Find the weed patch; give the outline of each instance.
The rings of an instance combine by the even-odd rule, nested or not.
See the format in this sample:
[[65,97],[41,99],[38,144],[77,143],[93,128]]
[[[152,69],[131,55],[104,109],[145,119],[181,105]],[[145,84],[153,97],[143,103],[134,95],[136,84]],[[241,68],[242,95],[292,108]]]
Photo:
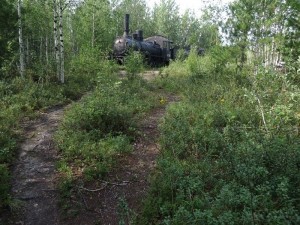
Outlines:
[[[212,56],[208,55],[202,58],[192,55],[185,61],[178,64],[186,63],[188,74],[174,74],[173,84],[163,84],[169,87],[185,87],[176,89],[183,95],[182,101],[169,107],[161,126],[161,145],[162,151],[157,170],[152,179],[152,188],[149,195],[144,204],[144,212],[138,223],[143,224],[296,224],[300,222],[299,214],[300,156],[299,148],[300,140],[298,132],[299,120],[297,112],[299,111],[299,87],[289,82],[287,78],[273,71],[261,71],[256,77],[242,70],[243,79],[231,69],[230,65],[222,59],[214,58],[208,63]],[[165,79],[172,80],[172,73]],[[168,70],[175,67],[179,65],[172,65]]]
[[[139,77],[120,80],[115,74],[102,73],[98,75],[97,81],[98,85],[93,92],[86,96],[78,103],[73,106],[66,114],[63,122],[59,130],[56,135],[56,141],[65,161],[70,166],[75,167],[77,171],[81,171],[80,175],[86,180],[105,177],[106,173],[114,166],[116,160],[119,156],[132,150],[131,142],[134,136],[137,135],[135,131],[137,122],[141,115],[157,104],[155,95],[150,92],[151,87],[143,80]],[[75,171],[73,171],[74,179],[79,174]]]
[[7,78],[0,81],[0,173],[1,177],[0,188],[0,208],[11,204],[9,193],[10,188],[9,185],[10,176],[9,165],[13,162],[16,150],[18,146],[20,131],[20,121],[25,117],[34,117],[37,110],[43,110],[51,106],[65,104],[70,101],[77,99],[90,89],[92,88],[96,81],[94,77],[89,74],[84,75],[76,73],[66,76],[68,81],[64,85],[53,82],[47,78],[48,75],[43,76],[40,74],[33,74],[33,71],[27,71],[27,78]]

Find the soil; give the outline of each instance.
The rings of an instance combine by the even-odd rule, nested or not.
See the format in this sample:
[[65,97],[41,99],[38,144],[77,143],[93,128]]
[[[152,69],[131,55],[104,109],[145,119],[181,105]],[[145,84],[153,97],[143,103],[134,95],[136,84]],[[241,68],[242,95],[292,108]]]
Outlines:
[[[141,212],[142,203],[145,198],[150,186],[149,178],[156,165],[156,160],[159,154],[159,147],[158,140],[159,134],[158,125],[166,110],[166,104],[155,109],[146,115],[144,119],[140,122],[139,129],[140,135],[138,139],[133,143],[134,149],[132,153],[124,156],[118,160],[118,165],[113,171],[109,172],[107,179],[86,184],[77,188],[73,194],[70,202],[72,206],[67,213],[68,215],[61,224],[68,225],[78,224],[83,225],[101,224],[106,225],[129,224],[134,217]],[[169,103],[179,100],[174,96],[166,96],[168,104]]]
[[[179,100],[174,96],[166,95],[167,103],[148,113],[140,123],[139,128],[140,135],[133,143],[134,151],[126,156],[119,157],[118,164],[108,175],[107,179],[95,181],[78,185],[73,189],[70,200],[70,204],[64,211],[58,206],[60,199],[57,187],[58,174],[55,169],[55,165],[59,158],[59,154],[53,143],[53,136],[63,116],[64,108],[60,107],[53,108],[42,114],[40,118],[33,121],[24,122],[23,126],[24,130],[24,140],[20,147],[19,155],[13,167],[12,175],[13,179],[12,184],[12,197],[22,202],[17,204],[23,210],[15,210],[18,212],[12,217],[0,219],[0,224],[39,225],[72,225],[76,224],[81,225],[99,224],[112,225],[121,223],[124,224],[130,224],[130,219],[140,212],[143,200],[149,189],[149,178],[156,165],[156,160],[159,154],[158,136],[159,137],[158,125],[165,112],[166,104]],[[146,79],[150,79],[156,75],[155,72],[146,73]]]
[[20,146],[18,157],[13,166],[12,175],[12,196],[17,205],[16,208],[16,213],[13,218],[9,220],[4,218],[5,224],[36,225],[57,225],[59,216],[58,201],[58,193],[55,188],[56,182],[55,164],[58,159],[58,154],[53,142],[53,135],[57,128],[63,116],[63,107],[55,107],[41,114],[38,120],[23,122],[22,126],[24,131],[22,137],[24,140]]

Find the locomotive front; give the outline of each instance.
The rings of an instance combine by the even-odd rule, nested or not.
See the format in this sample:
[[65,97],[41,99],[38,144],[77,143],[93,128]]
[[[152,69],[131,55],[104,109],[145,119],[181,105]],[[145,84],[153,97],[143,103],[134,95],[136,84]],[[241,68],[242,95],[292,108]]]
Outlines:
[[129,34],[129,14],[127,14],[125,15],[124,24],[124,32],[123,36],[116,38],[113,47],[113,58],[117,60],[118,62],[122,64],[123,63],[123,59],[127,52],[127,46]]
[[115,40],[113,50],[113,56],[119,63],[123,63],[123,59],[127,52],[126,43],[126,38],[124,37],[119,37]]

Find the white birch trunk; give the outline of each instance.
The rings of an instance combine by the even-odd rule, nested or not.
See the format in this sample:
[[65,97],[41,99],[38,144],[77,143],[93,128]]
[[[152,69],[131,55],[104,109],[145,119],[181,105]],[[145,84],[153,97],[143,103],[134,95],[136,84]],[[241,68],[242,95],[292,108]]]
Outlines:
[[39,59],[40,57],[40,62],[42,62],[43,58],[43,37],[41,37],[40,40],[40,52]]
[[94,48],[95,36],[95,14],[93,11],[92,20],[92,48]]
[[274,60],[275,56],[274,58],[276,51],[275,45],[275,41],[274,37],[272,37],[271,49],[270,58],[271,64],[274,68],[275,65]]
[[23,39],[22,22],[22,16],[21,12],[22,2],[21,0],[18,0],[18,5],[17,9],[18,13],[18,17],[19,35],[19,48],[20,60],[19,58],[20,64],[20,69],[19,67],[21,77],[24,77],[25,66],[24,55],[24,48]]
[[60,82],[63,83],[64,83],[64,48],[63,31],[63,8],[62,3],[63,2],[59,1],[59,26],[60,44],[60,76]]
[[69,23],[70,34],[71,40],[72,52],[73,58],[76,54],[76,50],[75,37],[73,28],[70,16],[68,18],[69,20],[68,25]]
[[27,36],[26,41],[26,55],[25,53],[26,64],[29,65],[30,61],[30,52],[29,54],[30,50],[29,39]]
[[93,6],[92,11],[93,9],[92,18],[92,48],[94,48],[95,36],[95,4],[93,0],[93,3],[92,8]]
[[58,8],[57,4],[57,0],[53,0],[53,7],[54,21],[53,25],[54,33],[54,43],[55,53],[56,69],[57,79],[61,78],[60,77],[60,59],[59,55],[58,38],[58,33],[57,29],[58,19],[58,15],[57,8]]
[[46,64],[48,67],[49,63],[49,59],[48,46],[48,36],[46,36],[45,41],[45,54]]

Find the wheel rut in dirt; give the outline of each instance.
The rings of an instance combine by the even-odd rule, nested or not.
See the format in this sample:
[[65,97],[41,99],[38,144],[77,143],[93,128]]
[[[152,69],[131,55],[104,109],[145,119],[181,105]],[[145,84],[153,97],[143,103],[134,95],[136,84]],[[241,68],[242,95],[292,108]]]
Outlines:
[[[122,220],[125,224],[129,224],[131,219],[137,213],[141,212],[142,202],[150,187],[149,178],[156,165],[156,160],[159,154],[159,149],[158,140],[159,134],[158,125],[166,110],[166,106],[171,103],[180,100],[175,96],[164,93],[167,104],[162,105],[148,113],[140,122],[139,129],[140,134],[133,144],[134,149],[132,153],[123,156],[118,160],[118,164],[108,175],[106,180],[93,181],[89,183],[79,184],[75,187],[75,191],[71,193],[71,206],[69,210],[63,211],[66,215],[62,215],[62,209],[58,205],[60,198],[57,183],[59,176],[55,169],[56,162],[59,160],[58,152],[54,145],[53,136],[63,116],[64,107],[59,107],[53,108],[44,113],[37,119],[33,121],[27,121],[22,124],[23,130],[23,142],[21,143],[17,158],[13,166],[12,175],[12,197],[21,201],[21,210],[17,210],[11,219],[5,220],[6,224],[37,225],[63,225],[74,224],[87,225],[101,224],[110,225],[119,224]],[[151,73],[150,80],[156,75]]]
[[22,126],[24,130],[24,142],[21,143],[18,157],[14,165],[12,173],[13,180],[12,183],[12,194],[15,199],[21,200],[21,206],[22,210],[16,216],[14,224],[35,225],[54,225],[58,224],[59,212],[57,204],[58,200],[58,193],[55,186],[56,175],[55,164],[58,159],[58,154],[53,142],[53,135],[57,128],[58,124],[61,120],[63,115],[63,107],[58,107],[50,110],[43,114],[37,119],[33,121],[23,123]]
[[[99,180],[95,182],[85,183],[84,186],[78,187],[76,192],[70,201],[79,206],[77,209],[72,209],[75,215],[71,217],[66,218],[63,224],[82,224],[86,225],[99,224],[111,225],[124,224],[131,224],[130,220],[137,214],[141,212],[142,202],[149,190],[150,184],[149,178],[156,165],[156,161],[160,151],[158,143],[159,133],[158,125],[166,110],[166,104],[149,112],[139,124],[139,128],[140,136],[133,142],[134,149],[132,153],[124,156],[118,160],[118,164],[114,170],[109,173],[106,180]],[[166,94],[167,104],[178,101],[177,97]]]

